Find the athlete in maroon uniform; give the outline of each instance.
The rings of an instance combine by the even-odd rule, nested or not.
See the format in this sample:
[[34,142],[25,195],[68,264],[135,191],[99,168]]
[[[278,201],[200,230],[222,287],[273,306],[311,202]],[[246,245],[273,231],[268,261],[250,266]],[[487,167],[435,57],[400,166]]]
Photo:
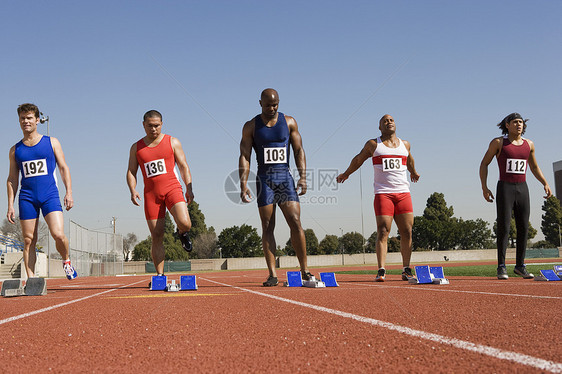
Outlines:
[[533,274],[528,273],[525,266],[525,257],[530,209],[529,191],[526,182],[526,170],[528,165],[532,173],[543,185],[547,198],[553,194],[535,158],[535,148],[533,142],[522,137],[527,126],[520,114],[512,113],[503,119],[498,125],[502,131],[503,136],[492,140],[480,166],[480,176],[484,199],[493,203],[494,196],[487,186],[488,165],[496,155],[500,174],[496,192],[497,220],[497,246],[498,260],[497,279],[508,279],[505,261],[512,211],[515,217],[517,231],[516,254],[516,265],[514,269],[514,273],[528,279],[533,278]]
[[[140,165],[144,180],[145,214],[151,235],[152,241],[152,258],[158,274],[163,274],[165,253],[163,242],[165,223],[165,211],[167,207],[176,223],[180,240],[184,249],[189,252],[192,248],[188,233],[191,227],[191,223],[186,203],[190,204],[193,199],[191,176],[184,152],[179,140],[170,136],[161,133],[162,125],[162,116],[158,111],[150,110],[144,116],[143,125],[146,133],[145,137],[133,144],[130,150],[129,164],[127,174],[127,181],[131,194],[131,202],[139,207],[140,195],[136,190],[137,181],[136,176]],[[177,164],[182,179],[187,189],[184,200],[182,188],[174,169]]]

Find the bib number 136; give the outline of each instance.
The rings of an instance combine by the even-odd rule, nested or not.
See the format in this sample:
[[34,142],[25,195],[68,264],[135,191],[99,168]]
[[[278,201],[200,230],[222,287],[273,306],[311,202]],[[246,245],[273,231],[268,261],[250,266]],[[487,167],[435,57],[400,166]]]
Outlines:
[[264,148],[264,163],[266,164],[287,163],[286,149],[285,147],[272,147],[268,148]]
[[166,169],[165,160],[163,159],[160,159],[156,160],[150,161],[144,164],[145,169],[147,177],[149,178],[166,173]]

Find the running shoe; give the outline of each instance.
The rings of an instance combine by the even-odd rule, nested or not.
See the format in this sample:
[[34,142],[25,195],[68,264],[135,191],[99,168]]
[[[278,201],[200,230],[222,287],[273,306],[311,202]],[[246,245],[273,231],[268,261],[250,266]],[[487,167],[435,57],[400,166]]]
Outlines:
[[303,273],[301,272],[302,279],[305,281],[315,281],[315,276],[309,272]]
[[406,267],[402,273],[402,280],[407,281],[414,278],[413,273],[412,275],[412,270],[410,267]]
[[386,272],[385,269],[379,269],[377,275],[375,279],[376,282],[384,282],[385,280],[385,276]]
[[277,286],[278,284],[278,279],[277,277],[269,276],[265,282],[263,282],[263,286],[266,287]]
[[177,232],[177,233],[181,242],[182,246],[185,251],[190,252],[192,251],[192,243],[189,236],[189,232],[188,231],[184,233],[179,233],[179,229]]
[[63,268],[67,278],[69,280],[75,279],[77,277],[77,273],[73,266],[72,266],[70,262],[67,262],[63,264]]
[[504,266],[499,266],[497,269],[497,278],[500,279],[507,279],[509,278],[507,272],[506,267]]
[[528,272],[525,265],[521,266],[515,266],[514,269],[514,273],[518,275],[523,277],[525,279],[530,279],[534,278],[534,275],[533,274]]

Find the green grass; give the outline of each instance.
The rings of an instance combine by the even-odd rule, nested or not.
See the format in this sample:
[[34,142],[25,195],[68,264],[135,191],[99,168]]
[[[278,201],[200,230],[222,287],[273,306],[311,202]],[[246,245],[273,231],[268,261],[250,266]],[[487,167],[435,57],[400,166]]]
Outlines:
[[[474,266],[458,266],[444,267],[444,273],[446,277],[451,276],[464,276],[487,277],[495,277],[496,275],[497,265],[476,265]],[[562,265],[562,263],[551,263],[544,265],[527,264],[527,270],[535,275],[539,274],[539,270],[552,269],[554,265]],[[371,274],[376,275],[377,269],[371,270],[343,271],[337,271],[334,273],[343,274]],[[389,269],[386,274],[401,274],[403,270],[399,269]],[[507,265],[508,276],[516,276],[513,272],[514,265]]]

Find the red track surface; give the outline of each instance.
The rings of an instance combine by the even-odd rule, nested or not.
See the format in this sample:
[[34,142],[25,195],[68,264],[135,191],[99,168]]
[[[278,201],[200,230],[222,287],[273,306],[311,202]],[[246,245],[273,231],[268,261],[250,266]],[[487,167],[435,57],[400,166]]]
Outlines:
[[[49,279],[47,296],[0,298],[0,373],[57,372],[206,372],[343,372],[408,371],[440,373],[485,372],[562,372],[562,346],[559,341],[562,322],[562,282],[538,282],[512,277],[506,282],[492,278],[450,277],[450,285],[409,285],[397,275],[388,275],[385,283],[373,283],[373,275],[336,275],[341,287],[320,289],[275,287],[260,287],[266,273],[260,271],[198,273],[199,290],[169,293],[147,290],[149,276],[79,278],[71,282],[63,279]],[[169,275],[169,279],[179,279],[179,275]]]

